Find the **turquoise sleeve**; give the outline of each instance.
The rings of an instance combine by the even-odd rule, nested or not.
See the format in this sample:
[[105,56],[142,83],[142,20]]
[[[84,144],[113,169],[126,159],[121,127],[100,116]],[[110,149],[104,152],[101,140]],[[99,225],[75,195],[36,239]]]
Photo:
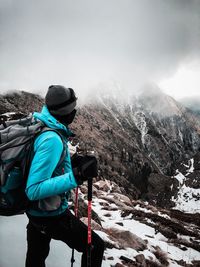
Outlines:
[[26,193],[29,199],[33,201],[33,200],[37,200],[61,194],[67,191],[76,187],[77,185],[76,181],[71,168],[64,174],[52,178],[53,173],[60,159],[63,149],[63,144],[61,139],[57,133],[50,131],[42,134],[37,138],[34,145],[34,149],[35,153],[32,161],[28,177],[26,189]]

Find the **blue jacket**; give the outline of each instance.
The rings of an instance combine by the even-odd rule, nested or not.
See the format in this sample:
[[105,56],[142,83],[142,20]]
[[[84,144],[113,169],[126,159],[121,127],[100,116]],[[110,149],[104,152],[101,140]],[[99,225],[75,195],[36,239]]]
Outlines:
[[[64,147],[61,137],[55,131],[46,131],[37,137],[34,143],[34,154],[29,173],[26,188],[26,193],[30,201],[33,201],[30,207],[27,211],[28,214],[35,216],[55,216],[64,212],[68,206],[66,193],[77,186],[75,178],[73,174],[72,169],[69,150],[67,144],[68,140],[64,137],[66,144],[66,155],[62,163],[58,164],[60,160]],[[71,133],[69,129],[59,122],[50,114],[46,106],[44,106],[41,113],[34,112],[33,116],[38,120],[43,121],[48,128],[64,130],[69,137]]]

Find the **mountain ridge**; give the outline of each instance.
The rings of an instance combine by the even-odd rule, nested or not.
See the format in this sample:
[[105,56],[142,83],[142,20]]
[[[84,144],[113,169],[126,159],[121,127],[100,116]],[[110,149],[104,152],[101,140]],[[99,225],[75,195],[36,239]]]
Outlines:
[[[72,125],[72,128],[77,135],[72,142],[77,145],[79,149],[85,153],[89,150],[93,150],[98,155],[99,161],[99,176],[107,179],[111,179],[124,189],[125,193],[133,199],[137,199],[141,198],[166,207],[171,207],[175,205],[171,199],[172,195],[171,187],[175,187],[176,182],[169,178],[176,174],[176,170],[182,162],[186,162],[194,156],[199,151],[200,145],[199,131],[200,129],[200,120],[198,116],[177,102],[172,98],[159,91],[159,94],[153,95],[151,100],[151,94],[144,93],[137,97],[129,98],[127,102],[123,99],[122,103],[115,96],[113,99],[108,95],[100,97],[96,101],[89,105],[82,106],[78,111],[75,121]],[[19,111],[27,114],[35,110],[39,111],[44,103],[44,99],[37,95],[25,92],[17,93],[0,96],[0,113],[4,113],[10,111]],[[160,98],[163,101],[167,99],[165,106],[158,104],[164,111],[172,106],[175,107],[170,114],[163,112],[157,112],[153,108]],[[165,192],[169,192],[169,197]]]

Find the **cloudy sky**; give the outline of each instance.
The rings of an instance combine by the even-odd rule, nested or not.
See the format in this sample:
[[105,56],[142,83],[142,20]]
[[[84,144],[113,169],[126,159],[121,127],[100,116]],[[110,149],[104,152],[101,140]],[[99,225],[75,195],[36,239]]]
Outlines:
[[0,92],[11,89],[21,89],[43,94],[49,84],[63,84],[76,89],[81,96],[100,87],[109,87],[110,82],[119,84],[123,90],[132,91],[137,91],[146,83],[156,83],[166,92],[175,97],[200,94],[200,0],[195,0],[72,0],[0,0]]

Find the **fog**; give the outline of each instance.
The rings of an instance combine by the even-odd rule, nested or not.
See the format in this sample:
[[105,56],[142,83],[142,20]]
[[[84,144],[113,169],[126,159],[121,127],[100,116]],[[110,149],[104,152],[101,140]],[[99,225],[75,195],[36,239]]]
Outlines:
[[28,0],[0,0],[0,88],[1,92],[13,89],[21,89],[42,94],[42,96],[50,84],[62,84],[75,88],[78,94],[82,97],[95,90],[114,81],[121,85],[122,89],[129,92],[136,91],[145,83],[150,82],[156,83],[165,78],[170,77],[181,65],[194,60],[199,60],[200,26],[200,1],[196,0],[150,0],[81,0],[77,1],[69,0]]

